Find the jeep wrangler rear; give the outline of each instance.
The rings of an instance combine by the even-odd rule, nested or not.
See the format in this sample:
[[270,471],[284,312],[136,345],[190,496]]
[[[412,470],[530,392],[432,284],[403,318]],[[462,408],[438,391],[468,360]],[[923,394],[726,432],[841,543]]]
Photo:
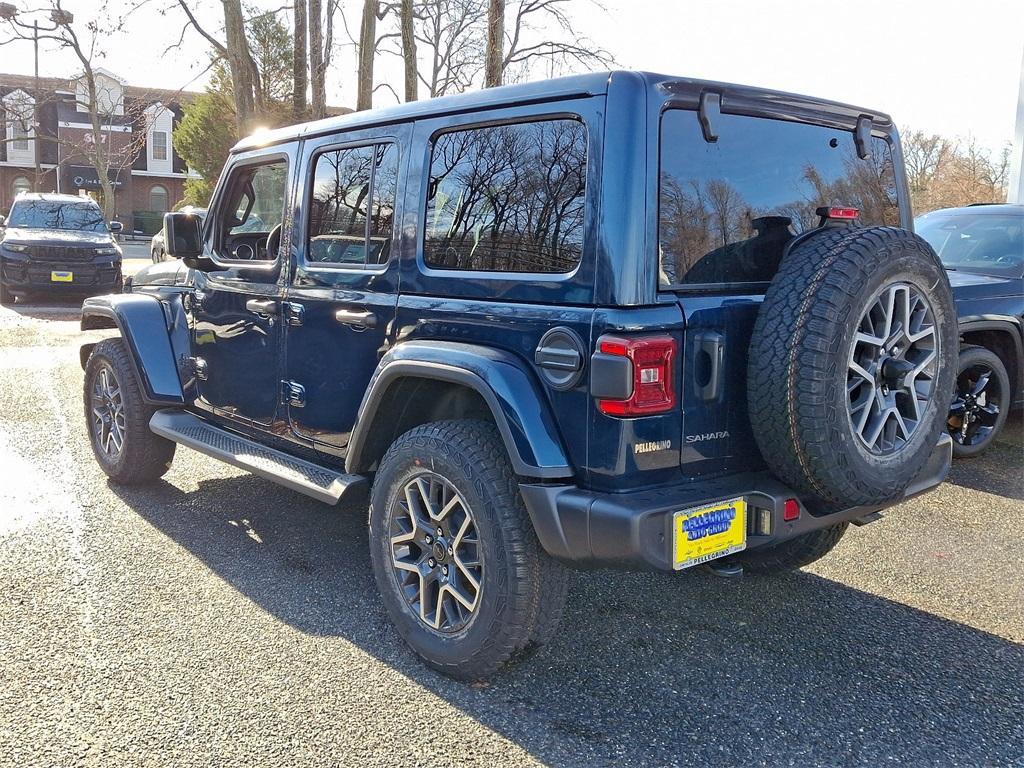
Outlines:
[[849,526],[942,481],[951,450],[942,428],[953,385],[957,325],[945,272],[926,243],[912,233],[898,136],[890,118],[876,111],[739,86],[620,71],[504,88],[327,119],[243,140],[229,158],[204,223],[187,213],[167,214],[164,237],[172,261],[143,269],[127,294],[88,300],[82,328],[118,327],[121,337],[83,348],[86,412],[95,456],[116,482],[145,482],[166,473],[178,442],[329,503],[369,481],[370,551],[382,599],[400,634],[429,665],[463,679],[485,678],[513,656],[543,644],[555,631],[567,597],[567,564],[681,570],[701,565],[727,574],[795,569],[827,554]]

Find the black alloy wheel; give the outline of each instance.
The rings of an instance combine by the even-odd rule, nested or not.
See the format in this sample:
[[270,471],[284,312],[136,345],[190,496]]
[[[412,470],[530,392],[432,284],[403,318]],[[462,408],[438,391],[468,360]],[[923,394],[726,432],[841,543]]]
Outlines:
[[954,396],[947,420],[947,428],[954,442],[954,455],[958,457],[970,457],[978,455],[990,446],[1001,430],[1006,419],[1009,382],[1005,367],[999,357],[985,347],[965,346],[961,352]]

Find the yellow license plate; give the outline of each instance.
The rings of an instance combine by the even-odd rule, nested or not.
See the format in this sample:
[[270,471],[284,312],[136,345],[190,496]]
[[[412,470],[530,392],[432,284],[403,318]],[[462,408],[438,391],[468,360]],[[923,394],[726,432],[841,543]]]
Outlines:
[[679,511],[674,514],[673,529],[674,569],[682,569],[696,565],[743,550],[746,545],[746,501],[739,498],[697,508]]
[[51,282],[73,282],[73,273],[69,271],[51,271]]

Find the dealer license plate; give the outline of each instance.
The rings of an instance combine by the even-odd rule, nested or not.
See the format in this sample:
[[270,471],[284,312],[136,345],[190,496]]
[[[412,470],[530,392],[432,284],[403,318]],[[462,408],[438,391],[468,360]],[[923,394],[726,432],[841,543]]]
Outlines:
[[51,282],[73,282],[73,272],[69,271],[51,271]]
[[696,565],[743,550],[746,545],[746,503],[743,497],[714,504],[675,512],[673,522],[674,569],[682,569]]

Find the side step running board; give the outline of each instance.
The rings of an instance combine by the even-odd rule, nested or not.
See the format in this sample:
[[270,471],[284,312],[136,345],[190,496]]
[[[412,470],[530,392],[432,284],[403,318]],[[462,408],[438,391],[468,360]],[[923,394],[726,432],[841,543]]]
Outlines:
[[282,485],[328,504],[336,504],[346,489],[366,481],[363,476],[342,474],[335,471],[281,452],[217,427],[188,412],[172,409],[166,409],[155,412],[150,421],[150,429],[158,435]]

